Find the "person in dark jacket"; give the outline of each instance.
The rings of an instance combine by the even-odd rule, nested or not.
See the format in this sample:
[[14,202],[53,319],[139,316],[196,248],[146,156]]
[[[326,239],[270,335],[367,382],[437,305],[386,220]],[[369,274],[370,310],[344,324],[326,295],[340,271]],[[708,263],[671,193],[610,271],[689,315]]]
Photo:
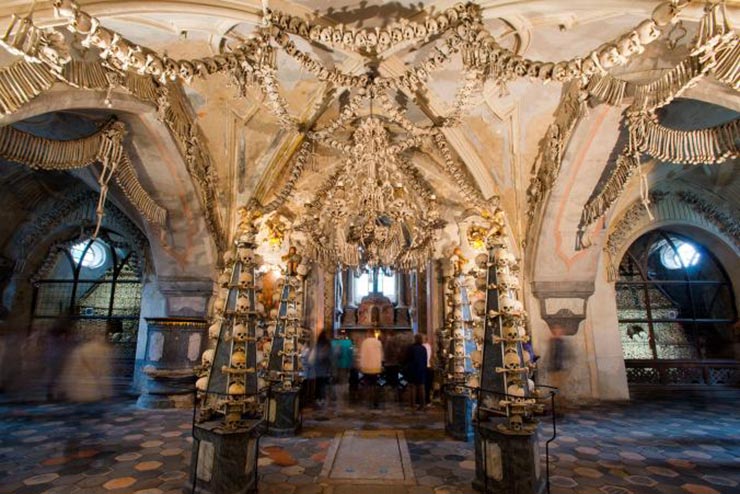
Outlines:
[[316,343],[313,365],[316,379],[316,395],[317,405],[324,407],[326,402],[328,387],[331,379],[333,363],[332,360],[332,350],[330,341],[325,331],[322,331],[319,336]]
[[408,349],[406,361],[406,376],[409,383],[410,398],[410,402],[412,409],[415,405],[419,411],[424,408],[424,387],[426,379],[427,359],[427,350],[423,345],[423,338],[421,334],[414,335],[414,343]]

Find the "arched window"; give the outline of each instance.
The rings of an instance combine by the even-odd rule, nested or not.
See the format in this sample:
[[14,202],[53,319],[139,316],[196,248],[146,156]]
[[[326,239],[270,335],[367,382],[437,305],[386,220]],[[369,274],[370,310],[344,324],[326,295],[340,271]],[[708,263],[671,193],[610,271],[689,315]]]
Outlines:
[[724,270],[709,250],[693,239],[665,230],[655,230],[644,235],[632,244],[621,261],[616,289],[619,326],[629,382],[634,383],[692,384],[711,384],[731,382],[735,377],[737,366],[733,345],[732,325],[737,317],[732,286]]
[[86,237],[57,244],[52,250],[39,279],[35,280],[32,305],[33,327],[40,330],[51,328],[62,318],[69,318],[72,326],[72,337],[82,339],[96,332],[104,332],[116,349],[116,372],[119,377],[129,377],[133,372],[134,358],[140,315],[142,285],[138,254],[127,239],[115,232],[103,229],[95,240]]

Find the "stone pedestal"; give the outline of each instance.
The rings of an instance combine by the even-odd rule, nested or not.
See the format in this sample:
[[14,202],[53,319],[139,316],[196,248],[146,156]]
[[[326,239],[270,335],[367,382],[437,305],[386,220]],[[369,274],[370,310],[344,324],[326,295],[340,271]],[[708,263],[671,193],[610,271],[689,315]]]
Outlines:
[[476,402],[468,395],[447,390],[445,393],[445,402],[446,406],[445,417],[445,429],[446,433],[457,440],[466,441],[470,441],[473,437],[473,410]]
[[546,490],[546,480],[543,466],[540,459],[538,439],[538,426],[533,431],[516,433],[504,430],[500,426],[506,423],[506,419],[502,418],[475,425],[475,448],[476,476],[472,486],[484,494],[502,494],[506,493],[527,494],[543,494]]
[[265,407],[266,433],[271,436],[279,437],[292,436],[297,434],[300,430],[302,424],[302,420],[300,404],[300,389],[292,390],[272,390],[269,392],[267,402]]
[[245,420],[234,430],[223,429],[223,421],[218,420],[195,425],[193,433],[194,437],[189,485],[186,492],[189,492],[196,483],[196,492],[206,494],[255,494],[257,490],[257,467],[260,420]]
[[147,318],[147,345],[143,368],[144,380],[141,394],[137,402],[138,406],[146,408],[189,408],[193,406],[195,376],[193,369],[199,362],[206,341],[207,321],[195,318]]

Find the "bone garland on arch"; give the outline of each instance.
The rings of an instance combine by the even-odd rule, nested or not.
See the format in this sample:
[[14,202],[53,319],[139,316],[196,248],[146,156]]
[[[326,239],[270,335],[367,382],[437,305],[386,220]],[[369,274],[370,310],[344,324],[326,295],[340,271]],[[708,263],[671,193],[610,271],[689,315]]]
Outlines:
[[[224,54],[198,60],[175,61],[133,43],[114,32],[100,26],[99,20],[80,10],[78,5],[70,0],[55,0],[55,10],[58,16],[67,20],[67,28],[83,37],[83,44],[101,49],[100,55],[121,70],[132,70],[141,74],[147,74],[161,81],[180,79],[189,82],[195,75],[203,77],[218,72],[237,73],[259,82],[268,97],[268,104],[284,125],[292,128],[296,121],[288,114],[274,78],[275,49],[265,42],[271,39],[288,48],[290,54],[297,56],[300,63],[323,79],[342,86],[359,88],[374,83],[374,78],[341,74],[299,54],[285,32],[289,29],[310,41],[313,28],[308,31],[299,29],[301,22],[295,18],[275,17],[268,11],[265,16],[265,27],[258,30],[256,38],[248,40]],[[554,63],[542,63],[523,59],[499,45],[482,25],[478,8],[472,4],[459,4],[436,16],[440,18],[455,17],[460,24],[445,22],[439,32],[448,33],[459,46],[465,69],[469,77],[466,86],[458,96],[456,107],[464,106],[469,92],[487,77],[502,82],[518,77],[528,76],[546,81],[564,81],[591,75],[613,66],[623,64],[633,55],[641,53],[644,45],[653,41],[660,35],[659,27],[671,23],[685,3],[676,1],[660,4],[655,10],[652,20],[646,20],[631,32],[591,52],[586,58]],[[380,86],[412,88],[427,78],[430,69],[436,70],[435,58],[429,58],[426,63],[396,78],[377,79]],[[364,39],[364,31],[360,31],[354,38]],[[456,122],[457,109],[448,121]],[[319,33],[331,27],[319,28]]]
[[[215,205],[214,178],[215,173],[208,154],[201,149],[201,143],[205,138],[186,108],[185,97],[177,85],[166,85],[166,79],[159,83],[149,76],[127,71],[127,67],[102,66],[101,62],[89,62],[71,59],[63,39],[52,29],[38,29],[28,16],[22,23],[14,22],[0,40],[0,44],[12,53],[23,56],[25,60],[17,62],[0,72],[0,111],[11,114],[50,87],[54,78],[73,87],[92,90],[107,89],[109,98],[113,87],[120,86],[139,99],[156,105],[163,121],[175,137],[190,174],[195,180],[200,202],[203,207],[206,223],[213,236],[218,249],[223,251],[225,241],[222,223]],[[84,25],[99,25],[97,20],[81,14],[78,22],[73,19],[70,27]],[[54,5],[69,4],[61,0]]]
[[587,96],[583,88],[583,81],[578,80],[570,82],[564,89],[564,94],[556,111],[554,121],[548,128],[545,136],[540,143],[540,150],[536,158],[532,171],[532,177],[527,191],[528,203],[527,215],[530,220],[534,217],[544,198],[545,193],[550,190],[559,175],[565,149],[578,121],[586,114],[586,100]]
[[422,24],[404,19],[382,28],[362,29],[353,29],[340,25],[335,27],[313,24],[298,17],[276,11],[267,11],[265,18],[266,23],[279,27],[280,29],[308,40],[321,43],[331,47],[346,49],[363,54],[379,53],[403,43],[411,43],[421,41],[428,42],[431,37],[441,35],[463,24],[481,19],[478,7],[471,3],[465,4],[460,3],[435,15],[430,15]]
[[[162,228],[166,221],[166,210],[159,206],[142,187],[127,155],[123,150],[122,142],[126,126],[114,118],[93,135],[79,139],[62,141],[43,138],[26,133],[9,126],[0,127],[0,155],[7,160],[24,164],[34,169],[53,170],[68,170],[86,167],[98,162],[109,160],[116,163],[109,163],[115,170],[113,176],[125,195],[142,215],[151,223]],[[101,187],[101,197],[106,194]],[[106,179],[101,175],[100,180]]]
[[617,158],[617,166],[597,195],[588,201],[584,207],[580,221],[576,245],[578,249],[584,247],[583,236],[587,228],[606,213],[619,197],[626,184],[640,165],[639,157],[641,153],[666,163],[708,165],[722,163],[726,160],[740,156],[740,150],[735,142],[740,134],[740,118],[725,124],[710,128],[684,131],[667,128],[659,124],[654,114],[632,113],[627,118],[630,136],[628,145]]

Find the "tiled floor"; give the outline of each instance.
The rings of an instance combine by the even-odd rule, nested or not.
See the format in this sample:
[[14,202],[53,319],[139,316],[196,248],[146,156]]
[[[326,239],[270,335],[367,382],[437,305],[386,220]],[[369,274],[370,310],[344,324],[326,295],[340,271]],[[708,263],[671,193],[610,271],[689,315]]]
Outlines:
[[[712,400],[683,399],[679,393],[674,400],[591,407],[566,413],[559,426],[559,437],[552,446],[552,494],[617,494],[621,493],[698,494],[740,494],[740,398],[720,398]],[[87,405],[0,405],[0,493],[34,494],[39,493],[183,493],[190,457],[191,414],[186,411],[153,411],[136,409],[131,400],[107,404]],[[298,438],[265,438],[261,439],[260,493],[272,494],[346,493],[470,493],[474,466],[472,445],[447,439],[443,432],[441,411],[433,409],[412,414],[391,404],[380,410],[344,409],[328,415],[307,411],[304,431]],[[399,428],[405,432],[417,485],[412,487],[393,486],[323,485],[317,482],[327,451],[337,431]]]

